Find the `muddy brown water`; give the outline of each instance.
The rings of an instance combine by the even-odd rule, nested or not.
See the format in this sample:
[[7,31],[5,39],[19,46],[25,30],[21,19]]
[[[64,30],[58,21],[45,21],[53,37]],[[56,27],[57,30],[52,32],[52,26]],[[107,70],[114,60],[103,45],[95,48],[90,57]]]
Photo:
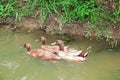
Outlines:
[[86,50],[87,47],[92,46],[92,49],[88,56],[88,58],[86,62],[79,62],[81,63],[72,62],[61,60],[62,61],[57,61],[57,63],[53,63],[52,61],[48,62],[40,59],[36,59],[26,54],[26,49],[23,48],[24,43],[28,42],[31,43],[33,48],[40,48],[41,44],[40,43],[35,41],[38,37],[42,36],[46,36],[48,40],[47,39],[47,44],[49,44],[59,38],[60,40],[60,37],[52,35],[46,34],[39,32],[27,33],[21,32],[13,34],[11,31],[5,31],[1,29],[0,32],[0,80],[120,80],[120,50],[118,49],[108,49],[104,42],[100,42],[93,40],[90,41],[82,37],[78,37],[74,40],[65,44],[67,45],[78,50],[81,49]]

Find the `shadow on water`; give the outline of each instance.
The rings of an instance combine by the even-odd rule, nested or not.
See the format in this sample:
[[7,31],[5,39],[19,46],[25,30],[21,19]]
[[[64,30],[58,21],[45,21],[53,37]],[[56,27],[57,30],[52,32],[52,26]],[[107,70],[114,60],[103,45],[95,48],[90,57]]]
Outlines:
[[86,47],[92,46],[92,48],[91,53],[90,53],[86,62],[79,62],[81,63],[72,62],[61,60],[62,61],[57,61],[57,63],[47,62],[43,60],[39,59],[36,59],[26,54],[26,50],[23,47],[24,43],[28,42],[31,43],[33,48],[40,48],[41,44],[42,43],[34,41],[38,38],[38,37],[43,36],[47,37],[47,44],[49,44],[57,39],[61,39],[59,38],[61,37],[52,35],[46,34],[41,33],[43,32],[37,32],[29,33],[21,32],[13,34],[11,31],[8,31],[0,30],[0,74],[0,80],[120,80],[120,56],[120,50],[118,49],[111,49],[110,51],[104,42],[100,42],[93,40],[90,41],[86,39],[83,37],[75,37],[75,40],[65,44],[73,48],[78,49],[86,50],[88,48]]

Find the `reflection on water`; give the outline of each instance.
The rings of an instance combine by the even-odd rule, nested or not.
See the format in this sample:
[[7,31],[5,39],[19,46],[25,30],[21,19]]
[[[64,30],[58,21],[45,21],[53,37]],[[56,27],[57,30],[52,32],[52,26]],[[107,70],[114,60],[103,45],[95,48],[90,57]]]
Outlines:
[[36,59],[26,54],[26,49],[23,48],[24,43],[28,42],[31,43],[33,48],[40,48],[41,44],[40,42],[36,42],[35,40],[42,35],[47,37],[48,40],[47,44],[49,44],[54,41],[58,38],[60,39],[61,38],[56,36],[50,35],[46,35],[39,32],[29,33],[17,33],[15,34],[11,33],[13,32],[0,30],[0,74],[0,80],[120,80],[120,56],[120,51],[119,49],[109,50],[108,49],[105,43],[92,40],[93,41],[87,41],[89,40],[79,37],[78,39],[78,37],[73,41],[66,44],[66,45],[70,45],[69,46],[79,50],[80,49],[86,50],[88,48],[86,47],[92,46],[92,50],[88,57],[88,61],[79,63],[64,61],[65,60],[57,61],[57,63],[47,62],[43,60],[39,59]]

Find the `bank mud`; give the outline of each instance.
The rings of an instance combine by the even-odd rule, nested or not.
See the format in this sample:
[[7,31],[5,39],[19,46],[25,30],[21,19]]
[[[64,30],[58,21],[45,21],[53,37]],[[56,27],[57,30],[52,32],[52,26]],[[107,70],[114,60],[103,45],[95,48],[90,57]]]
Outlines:
[[[13,18],[5,18],[7,19],[0,18],[0,27],[5,26],[7,26],[7,29],[10,29],[14,31],[20,30],[29,32],[36,31],[36,30],[43,31],[50,34],[65,35],[75,35],[86,36],[86,32],[90,32],[89,38],[90,37],[96,37],[96,33],[95,35],[94,31],[92,32],[91,33],[87,27],[87,23],[80,23],[77,21],[75,21],[71,24],[68,23],[64,21],[60,21],[62,20],[55,14],[52,15],[47,17],[47,19],[43,22],[41,22],[41,18],[42,20],[41,16],[39,16],[36,18],[25,18],[20,21],[15,21],[15,19]],[[112,39],[120,40],[120,24],[118,23],[113,23],[113,24],[111,23],[110,27],[107,29],[110,31],[110,35],[107,35],[105,36],[102,34],[102,30],[101,29],[100,36],[101,36]]]

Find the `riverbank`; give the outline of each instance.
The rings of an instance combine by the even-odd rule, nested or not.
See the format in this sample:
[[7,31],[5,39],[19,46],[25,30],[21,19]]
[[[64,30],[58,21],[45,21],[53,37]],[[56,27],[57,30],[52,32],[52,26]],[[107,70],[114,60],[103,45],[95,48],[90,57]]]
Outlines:
[[120,40],[120,20],[119,15],[120,11],[119,6],[120,1],[113,1],[109,0],[107,1],[103,1],[95,0],[97,1],[92,0],[88,1],[78,1],[80,0],[73,1],[69,0],[71,1],[66,2],[66,0],[54,1],[49,0],[47,1],[41,1],[37,0],[31,1],[23,0],[20,0],[16,1],[1,1],[0,4],[1,9],[0,10],[0,24],[1,26],[5,25],[9,25],[9,26],[4,28],[9,29],[9,28],[13,29],[11,30],[15,32],[18,30],[27,31],[27,32],[31,32],[38,29],[50,34],[65,35],[81,35],[86,37],[90,39],[94,37],[98,40],[104,39],[106,41],[110,44],[114,46],[116,46],[118,41]]
[[[25,31],[34,31],[39,29],[46,32],[47,33],[53,34],[64,35],[82,35],[88,37],[97,37],[97,34],[93,32],[90,29],[89,31],[89,27],[91,24],[88,25],[88,23],[80,23],[76,21],[76,22],[70,24],[61,22],[59,17],[55,14],[52,15],[48,17],[47,18],[45,22],[43,23],[40,22],[40,17],[36,18],[25,18],[21,21],[19,22],[15,22],[15,19],[13,18],[2,19],[1,17],[0,21],[0,25],[2,26],[6,25],[8,26],[7,28],[15,29],[19,29]],[[111,22],[111,27],[108,28],[110,34],[105,36],[107,37],[105,38],[111,38],[120,40],[120,24],[118,23],[116,23],[112,24]],[[101,33],[103,33],[102,31],[99,33],[102,38],[102,36],[106,37]],[[89,32],[89,34],[86,33]]]
[[[102,35],[98,36],[97,36],[96,32],[89,30],[87,23],[78,23],[78,22],[70,24],[64,23],[61,22],[59,17],[58,16],[54,14],[54,15],[47,17],[46,21],[44,23],[40,23],[40,15],[39,18],[26,18],[24,19],[20,22],[15,22],[14,18],[11,18],[7,20],[2,21],[1,23],[2,25],[0,26],[6,26],[4,27],[6,31],[7,30],[12,30],[14,32],[20,31],[27,32],[33,32],[37,30],[38,31],[43,31],[48,34],[58,35],[62,35],[66,37],[67,38],[69,38],[66,36],[75,36],[73,35],[79,36],[83,36],[89,39],[95,38],[100,41],[101,40],[105,40],[105,42],[108,38],[109,41],[107,41],[109,45],[113,45],[115,48],[115,44],[116,46],[120,40],[120,31],[119,26],[120,24],[114,24],[112,25],[114,26],[116,25],[116,27],[110,27],[108,30],[110,31],[110,34],[105,36],[103,35],[102,34],[102,30],[100,34]],[[69,41],[71,39],[74,39],[70,37],[70,39],[66,39],[64,39]],[[111,42],[111,43],[108,42],[112,41]],[[116,42],[117,40],[117,43],[114,43]],[[115,39],[115,42],[114,41]]]

